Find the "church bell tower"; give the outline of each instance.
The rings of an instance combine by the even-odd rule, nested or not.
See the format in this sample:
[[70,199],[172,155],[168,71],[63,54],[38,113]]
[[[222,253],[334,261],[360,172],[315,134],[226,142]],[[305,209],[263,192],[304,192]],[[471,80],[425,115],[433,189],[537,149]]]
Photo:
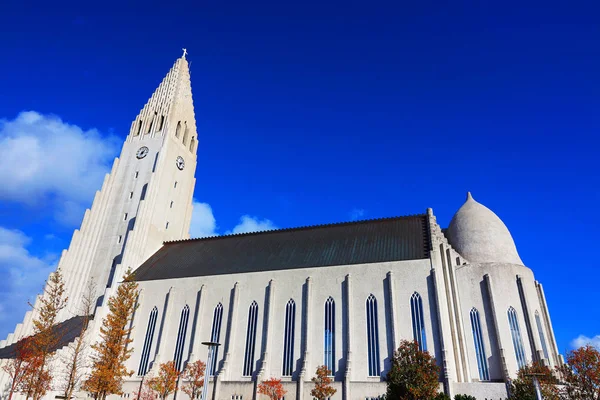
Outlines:
[[[102,187],[95,195],[91,208],[86,210],[80,229],[74,231],[68,250],[64,250],[58,265],[62,272],[69,300],[67,307],[60,317],[62,321],[80,313],[79,305],[90,280],[96,284],[98,304],[103,302],[104,293],[112,288],[120,280],[127,269],[135,270],[141,263],[161,247],[163,242],[189,238],[196,165],[197,137],[188,61],[185,50],[183,56],[177,60],[132,123],[120,155],[114,162],[110,173],[106,175]],[[0,346],[9,345],[32,333],[32,312],[28,311],[24,319]]]

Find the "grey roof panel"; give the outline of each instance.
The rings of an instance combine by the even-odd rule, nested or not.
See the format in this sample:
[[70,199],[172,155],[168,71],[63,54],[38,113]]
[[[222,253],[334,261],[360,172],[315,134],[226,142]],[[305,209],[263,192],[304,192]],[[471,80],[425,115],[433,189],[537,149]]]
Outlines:
[[410,216],[278,230],[271,231],[168,242],[135,271],[135,280],[142,281],[276,270],[358,264],[416,259],[425,259],[429,257],[430,243],[428,223],[426,215]]

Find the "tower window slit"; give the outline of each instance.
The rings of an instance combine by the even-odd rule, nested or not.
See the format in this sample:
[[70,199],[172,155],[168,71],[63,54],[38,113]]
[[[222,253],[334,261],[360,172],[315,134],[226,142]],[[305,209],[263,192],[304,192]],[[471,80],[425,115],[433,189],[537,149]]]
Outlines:
[[164,119],[165,119],[164,115],[162,115],[160,121],[159,130],[161,130],[161,132],[164,126]]
[[170,208],[174,208],[173,207],[174,202],[172,200],[170,203]]
[[423,310],[422,299],[419,293],[416,292],[415,291],[411,297],[411,311],[413,330],[413,338],[418,343],[420,351],[427,351],[426,333],[425,329],[424,320],[424,315]]
[[169,225],[169,223],[167,220],[166,224],[165,229],[168,229]]
[[122,235],[119,235],[118,238],[118,243],[119,245],[122,241]]
[[258,311],[258,306],[255,300],[249,307],[248,317],[248,321],[245,352],[243,371],[243,376],[252,376],[254,364],[254,360],[255,344],[257,323]]
[[481,381],[485,381],[489,380],[489,373],[486,354],[483,342],[483,335],[482,335],[480,318],[478,310],[473,307],[470,312],[470,317],[476,355],[478,367],[479,375]]
[[139,171],[136,171],[134,175],[134,178],[137,179],[139,175]]
[[143,122],[144,121],[140,119],[138,126],[137,132],[136,135],[137,136],[141,133]]
[[124,220],[127,220],[128,214],[129,213],[124,213]]
[[291,376],[293,371],[294,351],[295,316],[295,303],[293,299],[290,299],[286,306],[285,321],[284,338],[283,361],[283,365],[282,376]]
[[133,191],[129,193],[129,199],[132,199],[133,195]]
[[177,181],[175,181],[174,184],[174,188],[178,187],[177,186]]

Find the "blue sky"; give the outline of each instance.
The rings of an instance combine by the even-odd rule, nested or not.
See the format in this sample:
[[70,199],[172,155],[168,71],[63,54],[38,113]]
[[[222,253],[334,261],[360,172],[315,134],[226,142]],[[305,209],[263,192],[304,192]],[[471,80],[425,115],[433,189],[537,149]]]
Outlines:
[[597,155],[600,120],[600,31],[597,22],[600,6],[592,2],[488,4],[469,2],[304,2],[291,5],[286,2],[145,2],[142,7],[124,2],[78,3],[10,2],[1,5],[0,49],[0,262],[0,337],[10,332],[53,267],[110,166],[133,119],[185,46],[189,52],[199,140],[195,198],[199,209],[194,221],[196,232],[229,232],[264,227],[290,227],[348,220],[420,213],[431,207],[444,227],[463,202],[467,190],[501,217],[512,232],[522,259],[544,285],[560,350],[568,350],[574,340],[600,339],[600,311],[597,299],[600,271],[597,254],[600,191]]

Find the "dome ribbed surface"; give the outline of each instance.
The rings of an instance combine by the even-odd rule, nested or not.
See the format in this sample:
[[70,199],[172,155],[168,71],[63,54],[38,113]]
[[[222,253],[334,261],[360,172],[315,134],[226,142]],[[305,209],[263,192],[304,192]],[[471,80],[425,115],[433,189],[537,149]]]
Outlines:
[[507,227],[495,213],[483,205],[474,200],[469,192],[466,201],[456,213],[452,219],[446,232],[448,240],[455,250],[465,258],[472,263],[502,263],[524,265],[519,256],[513,239]]

